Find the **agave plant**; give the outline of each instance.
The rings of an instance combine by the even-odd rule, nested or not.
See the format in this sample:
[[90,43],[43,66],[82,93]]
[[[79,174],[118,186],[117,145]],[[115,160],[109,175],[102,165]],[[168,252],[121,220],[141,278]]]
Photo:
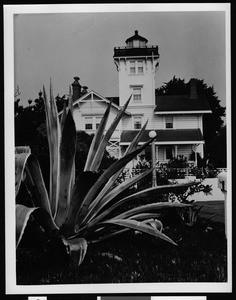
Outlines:
[[162,224],[157,218],[159,209],[170,207],[186,207],[188,204],[176,203],[156,203],[139,206],[120,213],[115,214],[117,208],[123,204],[133,200],[160,194],[161,193],[169,193],[172,189],[181,188],[190,184],[159,186],[141,191],[123,198],[117,198],[120,194],[145,176],[151,173],[152,169],[128,179],[116,186],[115,183],[127,163],[137,156],[145,147],[151,143],[152,139],[138,148],[138,144],[147,124],[144,125],[121,158],[100,174],[99,169],[105,149],[110,138],[128,106],[131,96],[118,114],[109,128],[105,130],[111,106],[109,105],[95,134],[88,155],[84,170],[76,181],[75,174],[76,130],[72,110],[72,97],[70,92],[68,107],[64,107],[60,121],[59,119],[51,84],[50,82],[50,96],[48,100],[44,87],[43,90],[45,105],[47,133],[50,158],[50,184],[48,193],[45,185],[39,163],[35,156],[31,153],[29,148],[23,147],[17,147],[15,153],[15,172],[16,180],[15,191],[17,197],[22,181],[24,183],[32,197],[32,207],[27,207],[20,204],[16,204],[16,246],[18,247],[26,228],[31,215],[36,211],[40,212],[40,225],[47,231],[56,232],[63,242],[71,255],[76,258],[76,264],[79,265],[83,260],[86,253],[88,243],[104,240],[128,230],[132,230],[146,233],[176,245],[176,243],[162,232]]

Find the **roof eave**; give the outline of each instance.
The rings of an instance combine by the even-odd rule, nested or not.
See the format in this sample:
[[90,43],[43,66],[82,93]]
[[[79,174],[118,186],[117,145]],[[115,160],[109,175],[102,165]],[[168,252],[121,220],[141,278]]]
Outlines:
[[168,110],[164,111],[154,111],[154,114],[160,115],[167,114],[186,114],[186,113],[190,114],[194,113],[203,114],[212,113],[212,111],[210,110],[196,110],[176,111],[177,110],[171,111],[167,111]]
[[[120,106],[117,105],[105,97],[102,96],[93,90],[90,91],[79,98],[73,102],[72,106],[75,107],[73,106],[77,105],[82,102],[84,102],[88,101],[83,99],[89,95],[87,94],[93,93],[100,97],[107,103],[111,103],[112,106],[118,110],[121,110]],[[126,109],[125,114],[128,114],[126,115],[131,116],[131,112],[130,114]],[[62,111],[59,112],[58,115],[62,114],[63,109]]]
[[[202,144],[206,143],[202,140],[198,140],[196,141],[165,141],[159,142],[161,141],[155,141],[155,145],[178,145],[182,144],[180,145],[195,144]],[[130,145],[132,141],[130,142],[120,142],[120,145],[123,146]],[[145,142],[139,142],[139,145],[141,145],[145,144]]]

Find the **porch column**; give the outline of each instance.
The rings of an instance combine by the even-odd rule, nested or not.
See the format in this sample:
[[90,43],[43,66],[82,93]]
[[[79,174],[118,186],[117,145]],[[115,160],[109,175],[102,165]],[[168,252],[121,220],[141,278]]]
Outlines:
[[177,155],[177,153],[178,145],[173,146],[175,147],[175,157],[177,158],[178,153]]
[[156,152],[155,150],[156,156],[156,162],[158,162],[159,158],[158,154],[158,150],[159,146],[156,146]]
[[194,146],[194,150],[195,156],[194,166],[197,167],[197,146],[199,145],[195,144]]

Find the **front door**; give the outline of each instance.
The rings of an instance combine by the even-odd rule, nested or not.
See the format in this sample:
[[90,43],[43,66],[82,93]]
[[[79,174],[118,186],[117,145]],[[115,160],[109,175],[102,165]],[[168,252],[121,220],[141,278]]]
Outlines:
[[173,147],[171,146],[167,146],[165,149],[165,160],[169,160],[173,159]]

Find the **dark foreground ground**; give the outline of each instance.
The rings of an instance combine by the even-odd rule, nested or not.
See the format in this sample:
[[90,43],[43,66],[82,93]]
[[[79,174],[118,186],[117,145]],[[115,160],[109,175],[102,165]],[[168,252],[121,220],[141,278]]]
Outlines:
[[[227,282],[227,241],[225,237],[223,205],[218,203],[214,206],[213,201],[210,205],[205,205],[195,225],[191,227],[184,225],[174,217],[163,220],[165,227],[165,233],[175,241],[179,246],[175,246],[164,241],[147,236],[143,234],[134,234],[134,232],[129,232],[116,238],[99,243],[89,245],[87,254],[83,263],[77,270],[72,270],[69,266],[64,257],[57,253],[57,250],[46,253],[39,249],[21,249],[17,250],[17,284],[63,284],[86,283],[121,283],[144,282]],[[218,209],[218,214],[214,215],[213,211]]]
[[196,202],[196,205],[199,206],[203,206],[200,212],[200,216],[203,218],[207,219],[211,218],[214,222],[218,222],[223,223],[225,222],[224,205],[224,201],[220,201],[219,200],[215,201],[202,201]]

